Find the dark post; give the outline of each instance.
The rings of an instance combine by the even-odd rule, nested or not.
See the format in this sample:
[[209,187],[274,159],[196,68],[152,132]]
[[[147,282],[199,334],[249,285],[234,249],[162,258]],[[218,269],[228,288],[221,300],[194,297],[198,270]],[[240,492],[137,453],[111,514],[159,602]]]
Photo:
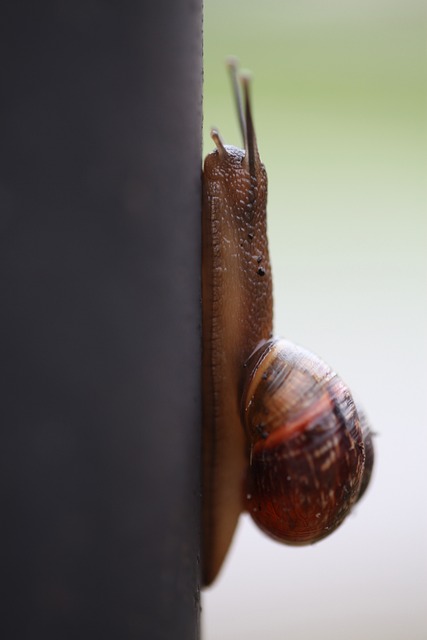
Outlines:
[[160,2],[63,0],[41,2],[9,0],[0,6],[0,258],[1,432],[0,455],[0,637],[5,640],[124,639],[194,639],[198,637],[199,598],[200,404],[200,205],[201,129],[201,0],[172,0]]

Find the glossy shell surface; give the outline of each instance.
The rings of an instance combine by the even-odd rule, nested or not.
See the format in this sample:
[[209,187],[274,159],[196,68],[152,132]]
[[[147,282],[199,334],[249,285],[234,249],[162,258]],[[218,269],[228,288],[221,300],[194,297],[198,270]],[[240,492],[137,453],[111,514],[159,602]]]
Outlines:
[[339,526],[368,483],[373,461],[372,443],[366,423],[362,423],[350,392],[338,376],[321,360],[309,352],[285,340],[271,340],[260,347],[252,356],[247,364],[250,373],[243,396],[242,412],[244,425],[250,444],[250,462],[247,479],[245,505],[255,522],[268,534],[279,541],[296,545],[309,544],[322,539]]

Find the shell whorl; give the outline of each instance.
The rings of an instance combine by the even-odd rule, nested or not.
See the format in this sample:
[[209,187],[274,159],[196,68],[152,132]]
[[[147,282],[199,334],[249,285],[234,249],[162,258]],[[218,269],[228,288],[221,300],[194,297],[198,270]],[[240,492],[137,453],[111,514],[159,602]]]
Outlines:
[[368,484],[373,458],[373,451],[368,427],[361,420],[350,392],[338,376],[319,358],[286,340],[270,340],[262,345],[251,357],[247,365],[249,373],[242,400],[242,419],[250,446],[249,465],[245,498],[246,508],[258,525],[271,536],[285,543],[298,545],[316,542],[331,533],[343,520]]

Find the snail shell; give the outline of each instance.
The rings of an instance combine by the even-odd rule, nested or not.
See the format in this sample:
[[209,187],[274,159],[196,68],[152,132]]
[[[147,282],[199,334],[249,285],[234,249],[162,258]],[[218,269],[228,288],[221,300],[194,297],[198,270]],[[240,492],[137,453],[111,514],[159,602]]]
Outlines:
[[248,376],[242,399],[242,419],[250,447],[245,503],[246,508],[259,527],[274,538],[288,544],[301,545],[315,542],[325,537],[338,527],[365,489],[369,481],[373,462],[373,451],[370,433],[365,421],[361,421],[350,391],[338,376],[318,357],[286,340],[270,340],[258,348],[247,363]]

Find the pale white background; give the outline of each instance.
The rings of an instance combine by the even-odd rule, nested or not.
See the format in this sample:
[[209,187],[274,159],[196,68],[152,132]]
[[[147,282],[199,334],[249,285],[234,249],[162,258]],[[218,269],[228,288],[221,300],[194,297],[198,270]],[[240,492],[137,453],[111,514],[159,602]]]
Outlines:
[[413,1],[308,0],[248,2],[205,0],[205,149],[210,151],[209,126],[216,125],[227,142],[241,145],[228,80],[222,63],[227,54],[237,54],[254,75],[253,94],[259,147],[269,175],[269,235],[275,282],[275,331],[317,352],[341,374],[365,408],[377,436],[375,473],[369,492],[342,527],[327,540],[308,548],[289,548],[273,542],[263,535],[247,517],[242,518],[229,555],[217,582],[203,594],[203,640],[262,639],[312,640],[425,640],[427,636],[427,476],[426,203],[426,22],[423,4]]

